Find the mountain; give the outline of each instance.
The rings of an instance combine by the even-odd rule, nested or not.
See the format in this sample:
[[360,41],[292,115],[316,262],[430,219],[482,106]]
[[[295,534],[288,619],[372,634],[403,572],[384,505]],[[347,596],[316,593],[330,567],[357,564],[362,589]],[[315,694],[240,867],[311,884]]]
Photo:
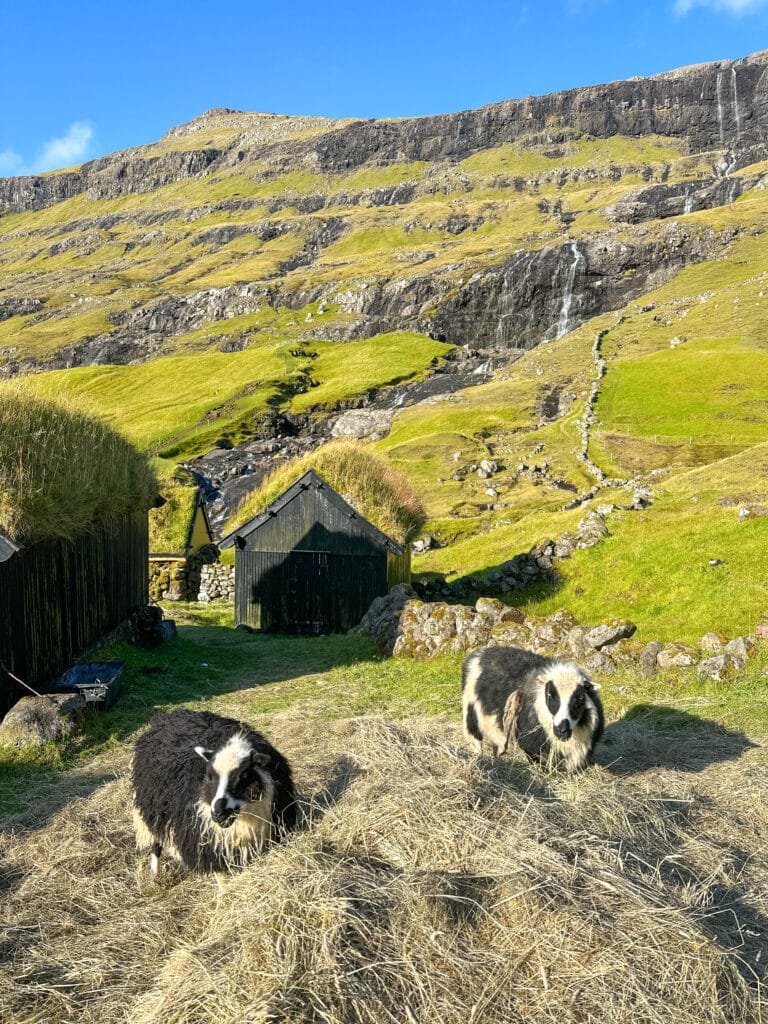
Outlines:
[[[104,416],[153,453],[169,480],[182,462],[202,478],[219,521],[272,462],[341,432],[366,438],[408,473],[427,499],[436,548],[420,564],[451,578],[487,571],[546,536],[568,531],[598,503],[627,504],[640,485],[661,492],[651,510],[620,513],[605,544],[574,556],[556,593],[538,598],[614,607],[618,591],[625,611],[651,615],[654,588],[677,593],[704,544],[726,568],[713,574],[711,610],[745,574],[753,580],[736,616],[752,615],[768,593],[752,562],[768,519],[733,512],[768,502],[768,484],[760,477],[748,485],[732,467],[763,466],[756,446],[766,437],[765,349],[768,191],[768,52],[738,60],[699,65],[656,76],[496,104],[479,110],[416,119],[349,121],[213,110],[169,132],[162,140],[60,172],[0,181],[0,374],[42,394],[66,394]],[[638,542],[638,522],[660,548],[635,550],[631,563],[615,550]],[[484,457],[498,464],[491,480],[476,475]]]

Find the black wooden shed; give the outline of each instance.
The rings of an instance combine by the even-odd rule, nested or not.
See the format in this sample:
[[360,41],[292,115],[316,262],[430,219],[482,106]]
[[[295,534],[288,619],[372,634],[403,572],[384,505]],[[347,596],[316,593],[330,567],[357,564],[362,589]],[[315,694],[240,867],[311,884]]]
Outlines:
[[147,603],[148,533],[146,510],[136,510],[102,523],[96,523],[72,539],[48,538],[25,547],[0,532],[0,715],[25,692],[10,680],[3,666],[30,685],[43,690],[83,652]]
[[235,547],[235,622],[266,631],[313,634],[346,631],[359,623],[372,601],[397,583],[410,582],[410,550],[389,537],[361,515],[313,470],[309,470],[263,511],[222,540],[220,548]]

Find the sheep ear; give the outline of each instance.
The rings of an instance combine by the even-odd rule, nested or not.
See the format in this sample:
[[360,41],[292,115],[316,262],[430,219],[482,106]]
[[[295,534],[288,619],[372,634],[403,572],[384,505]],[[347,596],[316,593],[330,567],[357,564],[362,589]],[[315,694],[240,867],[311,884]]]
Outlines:
[[594,681],[588,677],[584,677],[584,684],[587,689],[591,689],[595,691],[602,689],[602,685]]
[[252,750],[250,756],[251,764],[256,767],[267,767],[270,763],[270,757],[268,753],[261,751]]
[[195,753],[199,755],[204,761],[208,762],[212,759],[214,752],[201,746],[196,746],[192,749],[194,749]]

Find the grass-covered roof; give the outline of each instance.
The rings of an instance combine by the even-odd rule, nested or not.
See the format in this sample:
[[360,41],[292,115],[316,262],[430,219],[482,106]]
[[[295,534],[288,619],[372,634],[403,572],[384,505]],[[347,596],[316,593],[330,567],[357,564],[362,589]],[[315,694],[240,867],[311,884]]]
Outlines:
[[198,503],[199,489],[191,474],[179,468],[172,479],[162,481],[161,492],[166,504],[158,508],[151,509],[149,516],[149,530],[150,552],[159,553],[183,553],[188,543],[192,521]]
[[0,532],[25,544],[52,537],[70,538],[97,521],[103,521],[132,509],[148,509],[157,495],[157,482],[147,459],[135,450],[128,441],[101,422],[67,406],[34,398],[11,386],[0,388]]
[[315,471],[362,515],[387,535],[402,544],[411,543],[422,529],[426,516],[422,502],[403,474],[361,446],[348,442],[333,442],[303,457],[281,466],[268,476],[259,488],[246,497],[227,524],[225,533],[231,533],[263,511],[310,468]]

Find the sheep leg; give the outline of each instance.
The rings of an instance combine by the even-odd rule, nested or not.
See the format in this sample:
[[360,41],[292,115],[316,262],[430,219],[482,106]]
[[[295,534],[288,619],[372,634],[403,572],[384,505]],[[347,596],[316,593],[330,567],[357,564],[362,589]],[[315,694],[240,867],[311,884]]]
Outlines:
[[159,841],[154,841],[151,848],[150,861],[150,871],[153,876],[157,876],[159,869],[159,859],[162,853],[162,845]]

